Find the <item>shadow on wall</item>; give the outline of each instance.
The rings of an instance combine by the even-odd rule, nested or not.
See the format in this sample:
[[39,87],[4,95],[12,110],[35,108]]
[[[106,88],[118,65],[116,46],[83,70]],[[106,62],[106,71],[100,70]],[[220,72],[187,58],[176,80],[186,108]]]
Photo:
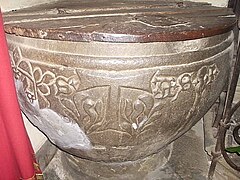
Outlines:
[[29,7],[41,4],[48,3],[56,1],[59,1],[57,0],[40,0],[42,1],[36,0],[0,0],[0,6],[3,12],[19,9],[27,7]]
[[[226,7],[228,3],[228,0],[191,0],[189,1],[200,2],[206,2],[210,3],[214,6]],[[188,0],[184,0],[186,1]]]

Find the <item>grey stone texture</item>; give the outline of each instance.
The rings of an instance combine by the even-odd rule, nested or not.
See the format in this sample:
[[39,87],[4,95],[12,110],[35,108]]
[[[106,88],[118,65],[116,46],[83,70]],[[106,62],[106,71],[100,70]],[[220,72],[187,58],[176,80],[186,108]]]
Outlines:
[[[169,160],[165,165],[155,169],[155,170],[148,173],[147,177],[142,176],[142,178],[130,177],[127,176],[121,179],[128,180],[206,180],[209,166],[210,158],[204,145],[204,130],[203,121],[200,121],[188,132],[178,139],[172,144],[173,150],[171,156]],[[93,180],[97,179],[102,180],[102,177],[96,178],[92,178],[73,170],[71,166],[66,166],[64,157],[67,154],[59,149],[53,159],[45,170],[44,173],[45,180]],[[215,173],[214,180],[238,180],[240,177],[240,173],[235,171],[228,166],[221,157],[217,166]],[[108,179],[118,180],[119,179],[109,178]]]

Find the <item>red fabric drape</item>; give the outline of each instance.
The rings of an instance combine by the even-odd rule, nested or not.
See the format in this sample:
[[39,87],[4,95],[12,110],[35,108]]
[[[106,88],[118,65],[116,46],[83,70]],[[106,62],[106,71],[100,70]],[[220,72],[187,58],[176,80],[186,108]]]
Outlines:
[[2,16],[0,10],[0,180],[7,180],[30,179],[35,179],[35,173],[34,165],[35,161],[34,157],[34,153],[25,129],[22,118],[19,106],[17,99],[13,77],[8,51],[5,35],[3,27],[3,21]]

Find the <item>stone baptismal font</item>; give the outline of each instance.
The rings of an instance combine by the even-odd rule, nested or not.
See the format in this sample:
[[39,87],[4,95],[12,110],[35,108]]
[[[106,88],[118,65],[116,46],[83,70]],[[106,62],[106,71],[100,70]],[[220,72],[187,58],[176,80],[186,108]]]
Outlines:
[[209,4],[174,0],[95,0],[69,1],[65,0],[11,12],[5,14],[5,26],[12,63],[20,105],[22,110],[33,124],[39,128],[55,145],[66,152],[65,159],[66,166],[86,179],[142,179],[154,176],[154,172],[165,164],[171,156],[172,148],[169,144],[181,136],[200,120],[214,103],[228,81],[233,51],[233,35],[232,30],[235,24],[235,17],[230,9],[210,6]]

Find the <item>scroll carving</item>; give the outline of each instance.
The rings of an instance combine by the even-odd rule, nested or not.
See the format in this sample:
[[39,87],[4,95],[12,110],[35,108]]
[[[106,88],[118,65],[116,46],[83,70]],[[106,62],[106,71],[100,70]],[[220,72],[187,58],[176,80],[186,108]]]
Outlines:
[[78,92],[73,96],[73,101],[75,105],[77,108],[78,113],[81,114],[81,122],[87,134],[91,134],[92,132],[101,131],[105,130],[108,122],[106,121],[107,105],[108,107],[109,95],[110,87],[106,86],[102,86],[104,87],[97,87]]
[[57,96],[66,95],[64,96],[71,95],[77,90],[80,85],[80,80],[74,70],[69,70],[63,74],[67,74],[70,75],[66,77],[61,75],[57,75],[56,71],[52,70],[43,66],[36,65],[30,62],[22,57],[20,49],[16,48],[12,54],[12,68],[16,79],[22,81],[24,85],[23,87],[26,94],[30,102],[34,102],[33,101],[38,99],[40,108],[47,108],[51,107],[51,103],[49,97],[53,94]]
[[184,73],[177,77],[168,77],[161,75],[160,71],[157,71],[153,77],[151,81],[151,85],[152,93],[156,99],[160,99],[171,98],[171,101],[175,101],[177,98],[180,92],[189,90],[191,87],[192,89],[193,81],[192,79],[193,73]]
[[[23,82],[23,88],[30,102],[38,100],[39,108],[50,108],[64,116],[78,123],[80,127],[84,130],[87,135],[96,132],[101,132],[110,129],[111,120],[107,118],[111,108],[110,99],[117,98],[118,102],[118,117],[115,117],[119,124],[114,131],[121,133],[127,133],[134,138],[150,129],[157,124],[162,115],[162,110],[166,103],[175,103],[178,99],[180,94],[185,92],[195,94],[193,105],[186,117],[186,122],[198,113],[198,108],[204,94],[208,91],[210,86],[217,78],[219,71],[216,64],[207,65],[202,67],[196,71],[188,72],[176,75],[163,75],[161,69],[155,72],[149,81],[149,89],[138,89],[138,87],[114,87],[108,84],[102,84],[86,88],[82,86],[81,78],[76,69],[72,68],[67,68],[55,66],[40,64],[22,57],[19,47],[12,52],[12,67],[14,72],[15,78]],[[118,91],[118,97],[115,96],[111,97],[111,91]]]
[[193,81],[193,82],[195,89],[195,99],[193,105],[188,114],[186,118],[188,120],[189,120],[195,115],[199,112],[199,104],[204,96],[204,92],[205,94],[206,92],[211,85],[216,79],[219,73],[219,71],[216,65],[217,64],[215,64],[208,66],[204,66],[202,67],[198,70],[196,78]]
[[[32,102],[38,99],[39,107],[40,109],[47,108],[56,109],[57,112],[62,113],[63,116],[66,116],[80,124],[80,125],[85,131],[88,134],[98,130],[103,130],[106,124],[105,115],[109,97],[109,86],[95,87],[85,90],[81,90],[81,81],[79,77],[74,69],[63,69],[64,73],[58,72],[62,70],[57,70],[54,67],[50,70],[43,65],[31,63],[26,59],[22,57],[20,49],[16,48],[12,54],[12,68],[16,79],[22,81],[24,90],[29,101]],[[59,74],[69,75],[68,76],[58,75]]]
[[121,123],[120,125],[122,130],[126,132],[130,135],[132,136],[136,136],[141,133],[148,129],[151,125],[153,125],[155,121],[159,119],[161,115],[160,111],[162,107],[160,102],[159,102],[155,100],[153,94],[141,90],[122,87],[121,89],[120,112],[120,117]]
[[[192,91],[195,93],[195,97],[194,102],[186,118],[186,122],[198,113],[198,108],[204,93],[206,92],[211,85],[216,79],[219,71],[216,65],[217,64],[213,64],[209,66],[203,66],[196,72],[183,73],[178,76],[166,76],[162,75],[160,71],[157,71],[152,78],[150,82],[151,86],[151,92],[146,91],[132,88],[121,88],[121,92],[120,111],[121,126],[122,130],[127,132],[134,137],[137,134],[141,134],[151,126],[154,126],[155,122],[161,118],[161,110],[166,102],[169,101],[172,103],[177,100],[181,92],[188,91]],[[133,98],[134,94],[136,96]]]

